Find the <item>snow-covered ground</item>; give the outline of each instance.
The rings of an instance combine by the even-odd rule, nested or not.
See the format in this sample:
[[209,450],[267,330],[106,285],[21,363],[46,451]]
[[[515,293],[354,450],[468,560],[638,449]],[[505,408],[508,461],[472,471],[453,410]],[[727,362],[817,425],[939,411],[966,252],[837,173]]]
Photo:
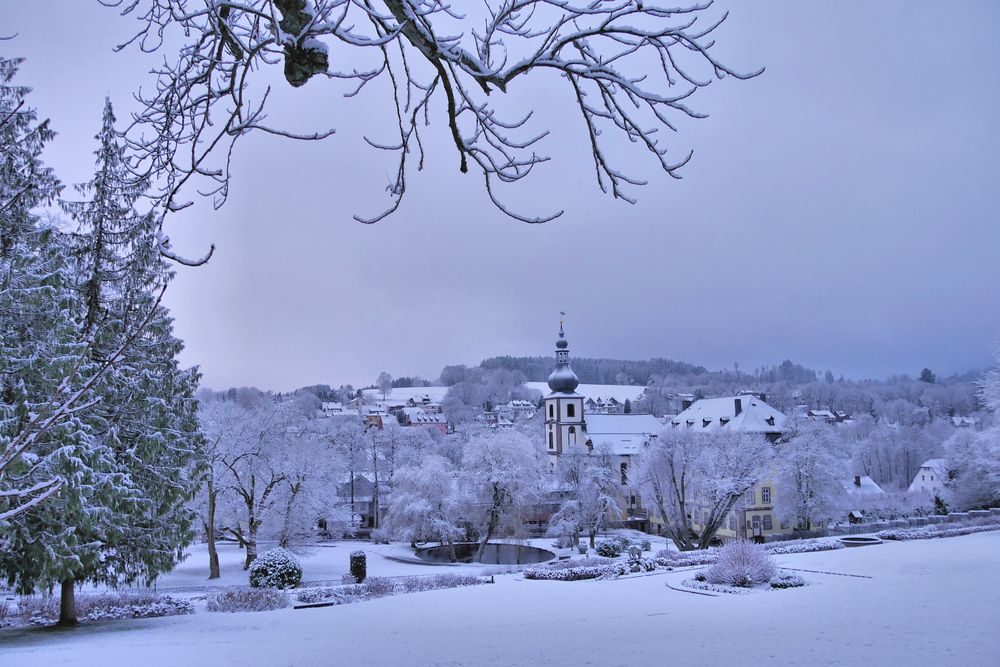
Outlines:
[[[67,631],[29,629],[0,631],[0,664],[20,667],[70,665],[310,665],[512,665],[759,664],[792,665],[867,664],[894,665],[996,665],[1000,645],[996,624],[1000,611],[1000,531],[967,536],[777,557],[783,567],[871,577],[801,572],[811,585],[797,589],[708,597],[668,589],[691,576],[690,572],[660,573],[616,580],[571,582],[527,581],[516,575],[497,576],[497,584],[397,596],[338,607],[235,614],[200,612],[192,616],[97,623]],[[384,566],[386,575],[412,566],[369,556],[370,572]],[[339,574],[350,548],[334,547],[344,553],[330,560],[330,571]],[[185,565],[172,579],[179,584],[201,578],[198,573],[184,574]]]

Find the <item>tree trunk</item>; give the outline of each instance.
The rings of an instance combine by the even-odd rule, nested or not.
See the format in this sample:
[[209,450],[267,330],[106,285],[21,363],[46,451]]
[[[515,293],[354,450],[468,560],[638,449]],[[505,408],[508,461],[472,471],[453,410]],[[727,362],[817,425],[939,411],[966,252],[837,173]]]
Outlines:
[[279,546],[283,548],[287,548],[290,542],[291,522],[292,513],[294,506],[295,500],[301,488],[301,481],[294,484],[290,485],[290,494],[286,506],[283,524],[279,539]]
[[213,482],[209,480],[208,485],[208,512],[207,523],[205,524],[206,538],[209,556],[209,567],[210,569],[209,580],[221,578],[220,571],[219,558],[216,545],[215,523],[216,505],[216,492]]
[[58,622],[58,626],[74,626],[78,624],[75,606],[75,591],[74,580],[68,579],[61,582],[60,609],[60,614]]
[[596,531],[592,529],[589,533],[589,545],[591,549],[596,548]]
[[248,530],[248,536],[245,542],[246,552],[245,564],[243,569],[248,570],[253,561],[257,558],[257,538],[258,522],[251,517]]

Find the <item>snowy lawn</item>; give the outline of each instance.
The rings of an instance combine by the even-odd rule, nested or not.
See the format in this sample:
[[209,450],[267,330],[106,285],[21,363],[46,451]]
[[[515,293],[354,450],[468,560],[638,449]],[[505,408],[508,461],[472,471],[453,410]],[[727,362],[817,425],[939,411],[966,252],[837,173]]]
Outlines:
[[[811,585],[796,589],[711,597],[669,589],[692,577],[690,571],[652,574],[616,580],[569,582],[525,581],[516,575],[498,576],[497,584],[402,595],[339,607],[233,614],[199,612],[192,616],[101,622],[68,631],[45,629],[0,630],[0,663],[22,667],[68,665],[269,665],[523,665],[746,664],[821,665],[833,664],[994,665],[1000,652],[996,621],[1000,612],[1000,531],[965,536],[775,557],[781,567],[873,577],[868,578],[799,572]],[[350,549],[345,546],[335,562],[338,574]]]

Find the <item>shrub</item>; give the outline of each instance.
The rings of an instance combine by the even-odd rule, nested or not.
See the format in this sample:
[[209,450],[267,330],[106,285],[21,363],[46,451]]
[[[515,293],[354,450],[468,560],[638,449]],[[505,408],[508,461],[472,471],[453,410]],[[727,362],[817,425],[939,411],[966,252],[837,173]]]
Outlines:
[[588,548],[587,544],[583,543],[581,543],[577,545],[578,554],[582,555],[586,555],[588,552]]
[[947,526],[930,526],[906,529],[891,529],[878,532],[877,536],[884,540],[905,540],[928,539],[959,536],[981,532],[1000,530],[1000,525],[996,524],[959,527]]
[[297,558],[290,552],[282,548],[274,548],[262,553],[252,563],[249,570],[249,581],[252,588],[294,588],[300,583],[302,576],[302,568]]
[[382,577],[374,577],[367,579],[365,584],[333,588],[329,587],[304,589],[296,593],[297,600],[304,603],[327,602],[337,604],[346,604],[399,593],[409,593],[490,583],[486,580],[476,576],[453,574],[444,574],[440,575],[405,577],[393,579]]
[[390,544],[390,535],[387,530],[380,529],[376,529],[371,532],[371,541],[375,544]]
[[359,583],[363,582],[366,577],[366,556],[364,551],[356,551],[351,553],[350,558],[350,573],[355,579]]
[[651,541],[647,539],[648,540],[643,540],[640,545],[642,550],[645,551],[651,551],[652,547]]
[[801,587],[805,585],[804,579],[800,576],[793,573],[780,572],[774,580],[771,581],[771,587],[775,589],[784,589],[788,588]]
[[368,577],[362,584],[365,590],[373,597],[379,597],[391,594],[395,591],[395,585],[393,580],[385,577]]
[[[83,622],[111,619],[147,618],[194,613],[190,602],[166,596],[161,596],[151,591],[139,591],[93,595],[80,595],[76,597],[76,610],[78,619]],[[59,616],[59,598],[55,596],[31,596],[21,598],[17,607],[16,614],[11,612],[6,624],[18,623],[24,625],[31,624],[42,625],[55,623]],[[0,613],[0,627],[5,623]],[[0,603],[0,607],[7,609],[5,604]]]
[[598,544],[596,550],[597,554],[604,557],[611,558],[617,557],[621,554],[621,549],[618,543],[614,541],[603,541]]
[[748,587],[769,582],[776,576],[776,567],[771,558],[761,546],[743,539],[731,541],[719,549],[717,562],[705,571],[706,579],[709,583],[741,587]]
[[622,536],[616,536],[611,540],[616,543],[620,552],[627,550],[630,544],[630,540],[626,537]]
[[210,593],[207,598],[207,611],[232,612],[241,612],[264,611],[285,608],[288,604],[288,596],[284,590],[275,588],[231,588]]
[[348,573],[341,574],[341,583],[344,585],[353,585],[359,583],[356,579],[352,574]]
[[845,548],[843,544],[837,541],[804,540],[806,541],[798,541],[771,543],[764,546],[767,552],[773,555],[778,555],[804,553],[834,550]]

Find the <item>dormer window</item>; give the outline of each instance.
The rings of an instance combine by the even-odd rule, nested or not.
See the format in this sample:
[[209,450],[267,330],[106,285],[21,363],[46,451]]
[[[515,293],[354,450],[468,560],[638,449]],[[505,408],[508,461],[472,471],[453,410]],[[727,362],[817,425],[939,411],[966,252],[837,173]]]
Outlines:
[[720,424],[721,426],[725,426],[730,420],[731,419],[725,418],[720,418]]
[[711,420],[709,419],[702,419],[702,428],[706,428],[711,424]]
[[686,424],[688,427],[692,427],[694,424],[694,420],[689,420],[686,420]]
[[770,426],[774,426],[775,424],[775,417],[771,416],[765,419],[766,423]]

